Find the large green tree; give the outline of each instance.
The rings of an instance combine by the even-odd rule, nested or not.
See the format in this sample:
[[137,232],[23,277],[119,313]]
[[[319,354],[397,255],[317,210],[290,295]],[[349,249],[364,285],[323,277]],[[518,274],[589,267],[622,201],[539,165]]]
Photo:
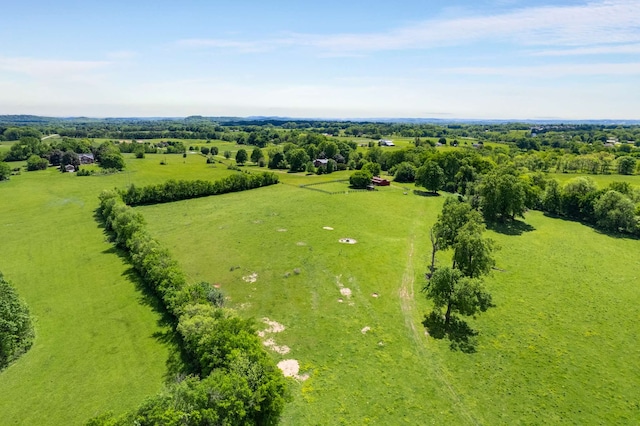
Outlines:
[[236,154],[235,159],[237,163],[241,165],[245,163],[248,159],[248,155],[246,150],[244,149],[239,149]]
[[636,166],[636,158],[629,156],[625,156],[618,158],[617,163],[618,173],[624,175],[629,175],[633,174]]
[[432,161],[428,161],[417,170],[415,180],[417,185],[425,188],[434,193],[441,189],[444,184],[445,177],[444,172],[438,164]]
[[33,342],[34,336],[34,332],[28,309],[25,303],[21,301],[11,284],[4,279],[2,273],[0,273],[0,369],[4,368],[10,363],[16,359],[30,348]]
[[296,148],[291,150],[286,153],[286,158],[292,172],[304,171],[307,163],[310,159],[308,155],[305,150],[300,148]]
[[635,207],[633,202],[625,195],[615,190],[609,190],[601,196],[594,204],[594,213],[599,227],[612,231],[634,232],[638,226],[638,220],[635,215]]
[[484,176],[479,186],[480,202],[480,208],[486,220],[491,221],[504,221],[508,219],[514,220],[516,216],[523,217],[526,208],[525,203],[526,199],[525,184],[518,176],[510,171],[500,169],[488,174]]
[[485,289],[481,280],[466,276],[463,272],[458,269],[447,267],[441,267],[436,270],[424,289],[427,298],[433,301],[435,309],[441,313],[442,309],[445,309],[444,319],[445,327],[449,326],[452,314],[457,313],[467,316],[473,315],[479,311],[485,312],[491,305],[491,296]]
[[11,172],[11,168],[8,164],[4,162],[0,162],[0,181],[7,180],[9,179]]

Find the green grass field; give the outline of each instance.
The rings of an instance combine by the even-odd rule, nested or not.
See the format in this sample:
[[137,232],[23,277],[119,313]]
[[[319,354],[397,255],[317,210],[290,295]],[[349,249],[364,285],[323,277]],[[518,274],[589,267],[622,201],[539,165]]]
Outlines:
[[[348,178],[350,171],[319,176],[278,172],[283,184],[240,193],[137,208],[147,219],[149,231],[172,251],[191,281],[203,280],[219,284],[230,306],[259,321],[266,317],[287,327],[282,333],[266,335],[291,350],[285,356],[272,351],[275,360],[296,359],[309,380],[292,383],[293,399],[284,412],[283,424],[634,424],[640,422],[640,358],[638,353],[639,241],[608,236],[579,223],[546,217],[538,212],[528,212],[524,225],[501,233],[488,231],[498,243],[497,269],[486,281],[497,306],[468,323],[480,332],[476,353],[451,352],[448,342],[425,336],[421,321],[430,306],[421,294],[430,247],[428,235],[445,197],[422,197],[395,185],[375,191],[331,195],[299,187],[304,184]],[[170,350],[161,317],[141,290],[126,261],[112,248],[93,216],[101,189],[156,183],[171,179],[216,179],[232,173],[223,164],[207,165],[199,154],[188,154],[186,159],[179,155],[150,155],[140,160],[127,155],[127,172],[106,176],[79,177],[54,171],[26,172],[0,184],[0,225],[3,251],[0,268],[27,302],[36,320],[36,342],[29,352],[0,375],[0,424],[81,424],[91,416],[109,410],[124,412],[159,390],[165,380]],[[347,186],[336,182],[318,186],[331,191]],[[239,146],[218,144],[221,153]],[[356,239],[356,244],[339,243],[340,238]],[[638,180],[615,175],[613,180]],[[256,282],[246,282],[255,272]]]
[[[221,164],[211,168],[200,155],[189,155],[186,159],[179,155],[151,155],[141,161],[128,155],[126,172],[108,176],[78,177],[72,174],[62,174],[53,168],[44,171],[26,172],[0,183],[0,231],[2,238],[0,269],[27,302],[36,321],[36,340],[32,349],[0,375],[0,425],[44,424],[65,425],[82,423],[92,416],[108,410],[122,412],[139,404],[144,398],[157,392],[166,378],[169,349],[163,339],[166,328],[160,324],[161,317],[149,304],[125,259],[121,258],[107,239],[93,216],[100,190],[132,184],[149,184],[172,178],[202,178],[215,179],[232,173]],[[169,163],[165,166],[158,165],[163,157]]]
[[[275,359],[296,359],[310,379],[295,385],[295,401],[286,408],[284,424],[393,424],[402,423],[507,424],[522,423],[629,424],[640,420],[638,405],[640,377],[637,353],[638,258],[640,250],[635,240],[610,237],[578,223],[549,218],[536,211],[526,215],[529,227],[508,231],[517,235],[490,232],[502,249],[497,253],[498,270],[487,281],[497,307],[469,322],[480,331],[476,354],[452,353],[447,342],[425,337],[420,321],[429,308],[420,291],[429,251],[427,232],[439,212],[443,197],[421,197],[392,187],[382,191],[329,195],[286,184],[245,193],[140,208],[150,224],[150,230],[177,255],[191,279],[218,283],[230,299],[230,304],[252,317],[273,319],[288,327],[284,332],[271,336],[278,345],[290,346],[291,352]],[[356,245],[339,244],[339,238],[355,238]],[[242,278],[257,273],[257,282],[248,284]],[[350,288],[351,297],[342,296],[340,288]]]

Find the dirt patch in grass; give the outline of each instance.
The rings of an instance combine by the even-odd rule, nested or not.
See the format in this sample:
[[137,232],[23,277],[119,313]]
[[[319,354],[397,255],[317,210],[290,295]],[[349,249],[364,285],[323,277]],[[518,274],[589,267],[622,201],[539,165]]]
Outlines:
[[243,276],[242,278],[245,282],[252,283],[256,282],[257,280],[258,275],[257,273],[253,273],[247,276]]
[[297,360],[290,359],[281,361],[276,365],[280,368],[283,373],[285,377],[292,377],[298,380],[303,381],[308,379],[309,375],[305,374],[303,375],[299,375],[299,364]]
[[350,298],[352,294],[352,293],[351,289],[344,287],[340,289],[340,293],[344,296],[348,298]]
[[290,352],[290,348],[288,346],[284,345],[277,345],[275,341],[271,338],[264,341],[263,345],[278,353],[282,355],[286,354]]

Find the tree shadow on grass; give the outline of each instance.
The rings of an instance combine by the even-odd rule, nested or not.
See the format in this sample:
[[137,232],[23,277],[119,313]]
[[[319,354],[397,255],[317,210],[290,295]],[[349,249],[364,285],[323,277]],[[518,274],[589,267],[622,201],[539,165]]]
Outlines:
[[506,235],[517,236],[521,235],[526,232],[530,232],[535,230],[536,228],[531,225],[519,220],[512,220],[505,222],[494,222],[488,224],[488,229],[498,233]]
[[416,195],[426,197],[438,197],[441,195],[437,192],[423,191],[417,190],[413,190],[413,194]]
[[453,316],[450,319],[448,326],[447,326],[441,313],[434,311],[427,315],[422,323],[428,331],[430,336],[436,339],[441,339],[448,338],[450,342],[450,349],[454,351],[458,350],[464,353],[476,353],[477,339],[478,332],[473,329],[464,321]]
[[[151,334],[154,338],[168,349],[169,355],[166,364],[167,370],[164,376],[167,382],[173,382],[179,377],[197,373],[194,360],[184,350],[182,338],[176,329],[177,325],[177,318],[171,314],[155,291],[147,286],[143,279],[133,267],[129,267],[122,274],[129,282],[133,283],[139,295],[139,303],[151,308],[158,316],[158,326],[162,329]],[[102,252],[106,254],[115,254],[130,265],[131,261],[129,254],[125,250],[113,245]],[[96,209],[94,217],[100,228],[102,228],[105,235],[114,245],[113,234],[107,230],[101,215]]]

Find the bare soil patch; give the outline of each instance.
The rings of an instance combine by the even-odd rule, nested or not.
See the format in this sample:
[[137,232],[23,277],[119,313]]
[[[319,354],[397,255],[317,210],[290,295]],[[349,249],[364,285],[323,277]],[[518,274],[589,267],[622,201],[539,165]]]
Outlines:
[[283,373],[285,377],[292,377],[298,380],[303,381],[308,379],[309,377],[307,374],[299,375],[299,364],[297,360],[290,359],[281,361],[276,365],[280,368]]

